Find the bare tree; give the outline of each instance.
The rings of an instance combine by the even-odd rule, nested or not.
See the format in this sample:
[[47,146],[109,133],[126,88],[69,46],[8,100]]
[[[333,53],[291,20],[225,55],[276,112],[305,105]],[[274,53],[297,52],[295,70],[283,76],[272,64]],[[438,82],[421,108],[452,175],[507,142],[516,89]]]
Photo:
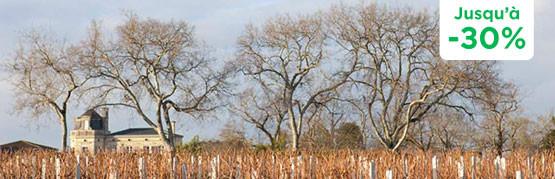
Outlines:
[[435,131],[439,145],[443,150],[450,150],[455,148],[464,149],[470,147],[469,140],[474,133],[475,129],[472,122],[464,118],[464,114],[452,112],[444,114],[432,119],[433,129]]
[[315,117],[311,119],[306,122],[307,129],[307,133],[303,134],[303,143],[309,143],[309,146],[320,148],[337,148],[336,131],[340,124],[347,119],[350,115],[349,116],[348,106],[342,105],[343,101],[337,100],[330,98],[328,101],[324,102]]
[[440,59],[438,53],[438,28],[437,19],[426,12],[415,12],[409,9],[396,9],[390,10],[372,5],[353,8],[341,7],[333,9],[330,19],[333,38],[345,49],[353,54],[352,57],[359,60],[363,67],[352,76],[356,88],[364,90],[363,98],[374,134],[380,143],[387,148],[394,151],[400,147],[407,137],[410,124],[421,120],[427,113],[440,106],[453,108],[470,114],[463,103],[458,103],[473,91],[478,89],[492,77],[494,63],[481,61],[463,62],[447,62]]
[[259,93],[256,92],[252,89],[247,89],[238,96],[237,104],[231,105],[229,109],[235,114],[245,121],[253,125],[263,133],[269,140],[272,149],[276,149],[281,147],[282,136],[282,125],[286,118],[287,111],[284,107],[281,99],[280,98],[281,96],[274,93],[269,89]]
[[333,46],[325,44],[328,40],[321,17],[317,15],[312,16],[296,17],[283,16],[267,21],[262,28],[248,27],[245,34],[240,37],[237,61],[241,62],[244,74],[249,78],[254,80],[256,88],[269,89],[280,96],[279,100],[287,111],[286,116],[291,134],[292,149],[297,151],[303,128],[303,123],[316,115],[321,102],[330,97],[338,87],[346,83],[356,64],[343,56],[332,53],[328,50]]
[[334,148],[338,146],[338,144],[336,138],[336,131],[340,124],[349,116],[347,110],[349,110],[344,107],[340,101],[336,100],[333,100],[324,105],[322,110],[319,116],[319,118],[327,123],[329,127],[329,131],[331,138],[331,144],[332,142]]
[[226,87],[225,79],[229,75],[229,71],[215,71],[215,64],[209,64],[212,60],[207,54],[205,48],[194,37],[192,27],[185,22],[179,21],[163,22],[152,19],[143,20],[134,15],[129,15],[127,21],[117,28],[116,39],[109,39],[102,36],[101,30],[97,25],[93,25],[88,39],[84,42],[83,58],[87,60],[87,65],[89,73],[100,76],[95,86],[88,89],[99,101],[99,105],[106,106],[122,106],[134,110],[150,127],[154,128],[165,145],[165,150],[174,151],[174,140],[171,122],[172,112],[179,112],[191,115],[195,117],[214,110],[220,105],[216,100],[221,95],[225,93]]
[[241,149],[245,148],[249,146],[249,142],[246,137],[245,134],[244,129],[238,124],[233,121],[228,121],[223,127],[220,131],[219,136],[219,140],[228,148],[237,149]]
[[[539,143],[541,139],[536,133],[538,129],[537,123],[541,121],[534,121],[527,117],[521,116],[511,117],[508,123],[510,129],[516,130],[515,134],[509,139],[509,150],[513,151],[521,149],[530,151],[534,150],[539,149]],[[541,127],[547,127],[546,125]]]
[[434,148],[436,146],[437,140],[437,136],[436,132],[433,127],[433,124],[431,120],[426,119],[414,124],[412,128],[410,130],[408,135],[407,140],[410,143],[416,148],[423,151],[427,151]]
[[509,142],[517,133],[522,125],[516,123],[516,121],[511,120],[513,114],[519,110],[518,88],[514,84],[503,82],[498,80],[496,81],[490,81],[490,87],[479,93],[475,97],[476,102],[481,106],[485,114],[485,118],[481,126],[483,128],[492,135],[488,135],[497,154],[501,156],[505,150]]
[[45,35],[33,32],[24,36],[15,56],[7,65],[7,71],[9,74],[11,83],[15,86],[15,109],[19,111],[30,111],[33,117],[37,119],[44,117],[47,118],[50,114],[54,113],[61,127],[61,150],[65,151],[67,147],[67,120],[71,102],[76,96],[77,90],[93,77],[84,74],[79,68],[79,51],[76,47],[67,46]]
[[332,136],[330,129],[329,130],[325,123],[324,125],[325,120],[321,120],[316,117],[314,118],[317,120],[314,120],[310,123],[306,124],[307,128],[306,132],[303,133],[302,142],[303,143],[303,147],[308,148],[313,150],[322,149],[335,149],[336,145],[336,144],[332,142],[335,140]]
[[533,122],[530,127],[530,135],[535,147],[541,149],[545,149],[552,148],[553,144],[555,144],[555,131],[555,116],[553,112],[549,112],[549,113],[542,115],[538,116],[536,120],[532,120]]
[[471,147],[469,140],[475,128],[472,121],[465,119],[464,114],[448,108],[441,108],[427,114],[420,122],[415,123],[409,134],[408,141],[415,145],[418,148],[425,151],[434,148],[438,148],[444,150],[450,150],[456,148],[465,149],[463,148]]

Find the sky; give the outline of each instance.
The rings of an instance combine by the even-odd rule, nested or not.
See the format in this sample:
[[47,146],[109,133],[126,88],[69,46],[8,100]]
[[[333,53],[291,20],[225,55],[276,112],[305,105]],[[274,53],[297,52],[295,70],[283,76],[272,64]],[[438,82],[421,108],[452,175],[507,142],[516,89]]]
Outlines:
[[[438,0],[374,0],[370,1],[352,0],[213,0],[170,0],[164,1],[124,0],[0,0],[0,60],[5,60],[11,56],[22,33],[35,29],[44,29],[69,42],[83,38],[86,34],[86,29],[92,20],[98,20],[109,30],[124,20],[123,12],[132,11],[140,16],[164,20],[183,20],[193,25],[198,38],[206,43],[212,50],[215,57],[224,60],[229,60],[233,53],[237,38],[248,23],[259,25],[269,18],[281,14],[307,14],[327,9],[331,6],[340,4],[349,5],[367,4],[373,2],[394,6],[408,6],[418,9],[437,10]],[[523,97],[524,114],[532,117],[548,113],[555,108],[555,60],[552,56],[555,51],[555,20],[555,11],[549,11],[555,7],[553,0],[535,0],[535,57],[528,61],[502,61],[500,67],[505,78],[514,82],[522,88]],[[18,140],[27,140],[56,147],[60,147],[60,127],[53,119],[34,120],[28,119],[28,115],[15,113],[13,109],[14,97],[10,84],[5,80],[10,78],[0,71],[0,144]],[[219,128],[225,123],[225,119],[201,121],[185,120],[178,121],[178,133],[184,134],[186,140],[196,135],[204,139],[217,138]],[[110,130],[115,131],[133,127],[145,127],[144,122],[125,113],[116,114],[110,113]],[[74,109],[69,115],[72,120],[87,109]]]

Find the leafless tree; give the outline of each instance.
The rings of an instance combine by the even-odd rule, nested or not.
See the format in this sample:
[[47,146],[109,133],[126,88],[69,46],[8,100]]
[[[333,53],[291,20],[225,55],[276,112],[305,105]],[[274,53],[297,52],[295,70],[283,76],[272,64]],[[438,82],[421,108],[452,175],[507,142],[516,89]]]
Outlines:
[[246,137],[245,135],[244,128],[238,124],[233,121],[228,121],[219,132],[219,140],[228,148],[234,149],[238,149],[245,148],[249,146],[249,142]]
[[547,113],[539,116],[535,119],[528,119],[529,123],[528,128],[529,132],[529,136],[527,139],[534,143],[532,145],[533,149],[549,148],[549,145],[545,145],[545,144],[549,144],[549,140],[548,139],[550,135],[555,128],[555,116],[553,112],[549,112]]
[[280,141],[284,141],[282,133],[282,125],[285,120],[287,111],[284,107],[279,95],[274,93],[269,89],[262,92],[256,92],[252,89],[247,89],[238,96],[237,103],[230,106],[231,112],[235,114],[245,121],[253,125],[263,133],[267,137],[270,142],[271,148],[275,149],[280,147]]
[[[541,137],[537,135],[538,125],[539,121],[535,121],[530,118],[522,116],[515,116],[517,117],[512,117],[508,124],[509,128],[516,130],[516,133],[509,140],[509,150],[514,151],[519,149],[532,151],[540,148]],[[545,125],[541,128],[546,127]]]
[[410,143],[416,148],[423,151],[427,151],[434,148],[436,146],[437,140],[437,136],[436,132],[433,128],[433,124],[431,120],[426,119],[414,124],[412,128],[410,130],[408,135],[407,140]]
[[331,138],[331,144],[332,142],[334,148],[337,147],[336,135],[336,131],[340,124],[344,121],[349,117],[348,112],[345,106],[342,106],[342,102],[335,100],[332,101],[324,105],[322,110],[319,116],[319,118],[323,120],[327,123],[329,127],[329,131]]
[[[320,148],[324,147],[329,148],[337,148],[336,131],[340,124],[346,120],[350,117],[348,109],[345,105],[342,105],[342,101],[336,100],[330,98],[328,101],[324,102],[316,115],[311,119],[306,122],[308,130],[303,136],[303,143],[309,143],[309,146]],[[324,142],[324,139],[329,140]]]
[[148,125],[156,130],[160,138],[164,142],[166,150],[174,151],[174,145],[171,121],[173,112],[180,112],[197,117],[215,109],[221,105],[216,99],[226,92],[226,79],[231,72],[225,69],[220,71],[216,70],[213,61],[208,55],[202,44],[194,38],[193,28],[185,22],[181,21],[164,22],[152,19],[141,19],[135,15],[129,15],[125,23],[117,27],[116,39],[110,39],[102,35],[99,25],[93,25],[90,31],[89,37],[83,44],[83,57],[87,61],[86,65],[89,73],[101,77],[89,90],[102,106],[122,106],[134,110]]
[[61,127],[61,151],[66,150],[67,145],[67,127],[68,111],[73,107],[69,105],[76,96],[77,90],[93,77],[81,72],[80,67],[79,51],[76,47],[70,46],[66,46],[62,43],[46,35],[36,32],[32,32],[24,36],[14,58],[10,60],[6,67],[10,77],[9,79],[15,88],[15,109],[19,111],[30,111],[34,119],[47,118],[50,114],[54,113]]
[[447,113],[446,115],[442,115],[432,120],[433,125],[433,129],[436,134],[438,142],[442,150],[449,150],[457,148],[462,149],[472,147],[469,143],[471,135],[474,135],[473,131],[475,130],[473,123],[467,119],[464,118],[463,114],[459,113]]
[[307,128],[306,132],[303,133],[302,142],[304,148],[308,148],[313,150],[324,149],[331,149],[331,148],[335,149],[336,145],[336,144],[332,142],[335,140],[332,136],[330,129],[323,123],[326,121],[321,120],[316,117],[314,118],[316,119],[309,123],[306,124]]
[[363,98],[374,134],[380,143],[390,150],[397,150],[405,140],[411,123],[420,121],[424,116],[437,107],[441,106],[456,109],[471,114],[462,103],[457,103],[473,91],[478,89],[492,77],[494,62],[468,61],[447,62],[439,58],[438,51],[438,19],[426,12],[415,12],[409,9],[387,9],[372,5],[358,7],[340,7],[333,9],[330,19],[333,38],[345,49],[353,54],[352,58],[359,59],[363,67],[356,73],[352,75],[356,88],[365,91]]
[[520,125],[517,121],[511,120],[511,118],[516,119],[514,115],[519,109],[519,104],[518,89],[514,84],[497,80],[495,81],[489,81],[490,87],[479,93],[475,97],[476,102],[482,107],[485,114],[485,118],[481,126],[483,128],[492,135],[488,135],[492,144],[498,155],[502,155],[511,139],[516,135],[522,125]]
[[436,148],[444,150],[450,150],[456,148],[463,149],[471,147],[470,139],[475,129],[474,124],[461,113],[447,108],[441,108],[431,112],[425,116],[423,118],[420,122],[415,123],[409,134],[408,141],[415,145],[419,149],[426,151],[430,149]]
[[287,112],[286,117],[288,121],[292,139],[292,150],[299,149],[299,141],[303,128],[303,123],[316,115],[319,107],[339,87],[347,82],[348,78],[357,64],[342,55],[337,55],[329,50],[335,46],[327,44],[328,40],[323,24],[323,20],[320,15],[298,17],[282,16],[267,21],[264,26],[260,28],[249,26],[244,35],[240,36],[237,60],[242,64],[242,69],[247,78],[255,81],[255,88],[269,89],[279,96],[280,101]]

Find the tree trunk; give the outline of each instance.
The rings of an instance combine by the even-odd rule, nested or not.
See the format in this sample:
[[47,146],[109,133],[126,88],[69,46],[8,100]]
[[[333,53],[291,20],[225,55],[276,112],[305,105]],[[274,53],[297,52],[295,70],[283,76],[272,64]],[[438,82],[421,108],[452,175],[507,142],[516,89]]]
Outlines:
[[292,141],[292,150],[296,152],[299,146],[298,138],[298,134],[296,124],[294,119],[294,115],[292,110],[290,108],[289,112],[289,116],[290,120],[289,119],[290,124]]
[[330,128],[330,134],[331,138],[332,142],[331,140],[333,147],[332,145],[333,149],[337,149],[337,144],[335,134],[335,123],[334,125],[332,121],[332,124]]
[[166,125],[168,129],[168,136],[167,136],[169,140],[169,144],[174,147],[175,147],[174,134],[174,127],[176,127],[172,125],[171,119],[169,115],[169,107],[162,105],[163,109],[164,118],[166,123]]
[[66,151],[68,145],[67,144],[67,130],[68,132],[67,123],[65,117],[64,118],[60,120],[62,130],[62,134],[61,147],[60,151]]
[[[158,101],[158,107],[156,111],[157,117],[157,121],[156,128],[160,138],[162,140],[164,147],[166,151],[171,153],[172,154],[172,158],[175,151],[175,146],[173,145],[172,144],[169,138],[170,134],[166,135],[166,132],[164,131],[163,122],[163,117],[165,122],[169,117],[170,116],[163,116],[162,112],[163,113],[167,112],[162,101]],[[172,132],[168,130],[167,132],[169,133]],[[167,128],[170,129],[170,127]]]
[[165,150],[168,152],[174,153],[175,151],[175,147],[172,145],[171,145],[170,141],[163,131],[163,129],[160,125],[157,129],[159,130],[157,131],[159,135],[159,136],[162,140]]
[[68,132],[67,125],[67,113],[65,107],[62,109],[54,103],[50,103],[50,106],[56,114],[60,123],[61,131],[61,146],[60,151],[66,151],[68,145],[67,144],[67,130]]
[[498,156],[502,157],[503,152],[504,138],[504,133],[502,123],[502,119],[500,118],[497,122],[497,130],[498,134],[497,137],[497,141],[495,145],[497,154]]
[[500,130],[498,134],[498,139],[496,140],[498,140],[495,145],[496,149],[495,147],[498,156],[502,156],[503,150],[503,134]]
[[297,126],[294,112],[293,107],[293,102],[292,97],[293,93],[292,90],[288,90],[290,89],[286,90],[285,100],[287,104],[287,110],[288,118],[290,126],[291,132],[292,141],[292,146],[291,146],[293,151],[297,151],[299,147],[298,134],[299,131]]

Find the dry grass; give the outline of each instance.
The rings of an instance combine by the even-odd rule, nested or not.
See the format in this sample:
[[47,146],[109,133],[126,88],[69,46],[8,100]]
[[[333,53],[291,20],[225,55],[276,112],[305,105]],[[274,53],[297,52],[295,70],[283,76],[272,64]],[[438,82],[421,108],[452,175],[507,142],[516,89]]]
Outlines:
[[[436,155],[439,159],[439,174],[441,178],[457,178],[457,163],[463,155],[466,176],[471,176],[471,157],[475,156],[477,160],[476,169],[476,176],[480,178],[492,178],[495,172],[493,161],[496,156],[492,153],[481,154],[476,153],[455,151],[438,153],[411,151],[405,151],[398,154],[375,150],[355,151],[346,150],[334,151],[303,151],[300,156],[290,152],[273,152],[269,151],[259,152],[244,150],[242,151],[217,151],[203,152],[197,155],[181,152],[177,154],[177,176],[181,177],[181,167],[186,165],[188,178],[208,178],[215,167],[219,178],[289,178],[293,175],[297,178],[337,178],[341,177],[346,178],[369,178],[369,161],[374,160],[377,166],[377,175],[382,179],[387,169],[393,170],[394,178],[401,178],[406,175],[410,178],[430,178],[432,171],[432,156]],[[172,166],[171,158],[165,154],[125,153],[104,152],[96,155],[80,156],[80,167],[82,176],[86,178],[108,178],[111,173],[117,173],[118,178],[137,178],[139,174],[138,160],[142,157],[146,160],[145,168],[148,178],[170,178]],[[73,177],[75,173],[77,156],[71,153],[41,152],[34,152],[0,153],[0,178],[19,178],[40,177],[42,159],[46,161],[46,178],[55,178],[55,158],[59,158],[61,162],[61,177],[66,178]],[[527,163],[529,155],[532,162],[531,171],[540,178],[546,178],[553,177],[555,157],[555,151],[547,152],[536,153],[516,152],[506,155],[506,177],[514,177],[515,171],[520,170],[526,177],[530,172]],[[211,161],[219,156],[220,160],[219,164]]]

